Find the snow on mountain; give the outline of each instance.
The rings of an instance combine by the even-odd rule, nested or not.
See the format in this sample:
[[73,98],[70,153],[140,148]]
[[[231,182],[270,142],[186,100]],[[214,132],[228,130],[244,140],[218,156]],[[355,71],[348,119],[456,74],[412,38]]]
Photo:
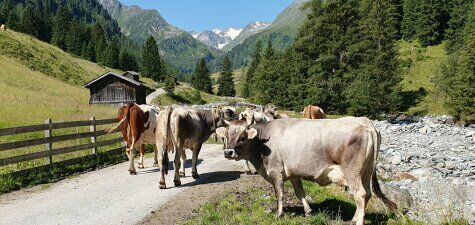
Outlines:
[[245,40],[253,35],[258,33],[268,28],[272,23],[268,22],[255,21],[250,23],[243,29],[240,31],[238,36],[232,39],[226,46],[222,48],[222,50],[227,51],[231,50],[231,49],[240,44]]
[[221,36],[231,38],[229,39],[234,40],[240,33],[243,29],[231,28],[227,28],[229,29],[212,29],[214,30],[212,31]]
[[225,29],[214,29],[210,31],[208,30],[204,30],[203,32],[199,33],[193,31],[189,33],[193,36],[193,37],[207,45],[218,49],[221,49],[234,39],[240,34],[243,29],[235,28],[229,28]]

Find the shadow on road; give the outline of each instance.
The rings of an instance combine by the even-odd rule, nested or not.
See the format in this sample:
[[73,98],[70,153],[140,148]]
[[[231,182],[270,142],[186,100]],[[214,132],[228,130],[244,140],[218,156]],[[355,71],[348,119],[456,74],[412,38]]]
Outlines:
[[[191,159],[187,159],[185,162],[185,168],[191,168],[192,166],[192,161]],[[171,170],[175,170],[174,169],[173,161],[169,161],[169,171]],[[197,162],[197,166],[199,166],[203,161],[202,159],[198,159]]]
[[193,181],[189,183],[183,185],[184,187],[188,186],[192,186],[196,185],[205,184],[219,183],[239,179],[243,173],[244,172],[238,171],[217,171],[215,172],[211,172],[207,173],[199,174],[200,178],[196,179]]

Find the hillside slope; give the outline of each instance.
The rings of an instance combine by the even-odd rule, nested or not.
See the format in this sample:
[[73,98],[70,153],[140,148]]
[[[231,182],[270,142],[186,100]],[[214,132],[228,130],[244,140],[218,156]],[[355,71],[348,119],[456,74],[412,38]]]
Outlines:
[[144,43],[149,36],[153,36],[157,41],[159,48],[165,59],[184,73],[192,73],[195,65],[201,57],[206,57],[209,61],[220,53],[216,49],[209,47],[192,37],[192,35],[168,23],[160,14],[156,9],[143,9],[136,5],[130,6],[125,5],[116,0],[98,0],[111,15],[113,19],[117,20],[118,24],[122,31],[126,36],[131,38],[139,43]]
[[234,68],[239,68],[247,66],[251,60],[250,57],[256,44],[260,40],[266,42],[271,40],[274,48],[279,50],[283,50],[289,47],[294,41],[299,29],[306,19],[309,11],[302,8],[308,0],[296,0],[281,13],[277,17],[270,26],[258,33],[251,36],[230,50],[227,54],[231,60]]
[[87,119],[92,116],[99,118],[111,118],[116,115],[117,107],[103,106],[88,106],[89,91],[81,86],[87,81],[109,70],[91,62],[74,57],[56,47],[40,41],[30,36],[9,30],[0,33],[0,45],[2,49],[0,53],[0,89],[2,93],[0,97],[0,128],[41,123],[49,117],[54,121],[76,120]]

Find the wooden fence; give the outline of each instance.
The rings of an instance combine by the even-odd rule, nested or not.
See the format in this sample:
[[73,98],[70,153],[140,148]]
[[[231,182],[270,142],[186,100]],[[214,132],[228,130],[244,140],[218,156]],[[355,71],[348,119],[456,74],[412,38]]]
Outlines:
[[[0,159],[0,167],[7,166],[13,164],[44,158],[45,160],[44,166],[59,162],[53,162],[53,156],[58,155],[86,150],[90,149],[91,151],[88,156],[97,154],[97,147],[105,147],[120,143],[124,140],[120,137],[118,137],[101,141],[97,141],[97,137],[103,136],[109,133],[105,130],[97,130],[98,126],[118,123],[117,118],[111,119],[96,120],[94,116],[90,120],[82,121],[76,121],[53,123],[51,119],[47,119],[44,124],[1,129],[0,130],[0,137],[28,133],[44,131],[44,137],[32,139],[15,141],[6,143],[0,143],[0,152],[16,150],[22,148],[41,145],[44,145],[44,150]],[[86,138],[90,138],[90,142],[86,144],[57,148],[53,148],[53,143],[79,139],[84,139]],[[68,128],[77,128],[79,127],[89,127],[89,131],[80,133],[66,134],[55,136],[53,134],[53,130]],[[124,149],[122,147],[108,150],[106,152],[118,152]],[[71,164],[78,160],[71,159],[67,161]],[[83,158],[83,156],[77,158]]]

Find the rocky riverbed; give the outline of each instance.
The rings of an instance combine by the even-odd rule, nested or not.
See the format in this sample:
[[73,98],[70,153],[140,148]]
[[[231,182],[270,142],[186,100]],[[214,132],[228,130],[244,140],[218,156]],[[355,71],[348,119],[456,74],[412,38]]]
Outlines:
[[452,118],[445,116],[416,118],[391,122],[385,121],[374,121],[374,125],[380,130],[382,137],[382,143],[379,157],[378,170],[383,178],[387,179],[385,183],[388,186],[405,190],[412,196],[412,203],[407,213],[411,218],[425,221],[431,224],[436,224],[445,219],[461,218],[468,219],[471,224],[475,224],[475,129],[474,125],[467,127],[460,127],[453,125]]

